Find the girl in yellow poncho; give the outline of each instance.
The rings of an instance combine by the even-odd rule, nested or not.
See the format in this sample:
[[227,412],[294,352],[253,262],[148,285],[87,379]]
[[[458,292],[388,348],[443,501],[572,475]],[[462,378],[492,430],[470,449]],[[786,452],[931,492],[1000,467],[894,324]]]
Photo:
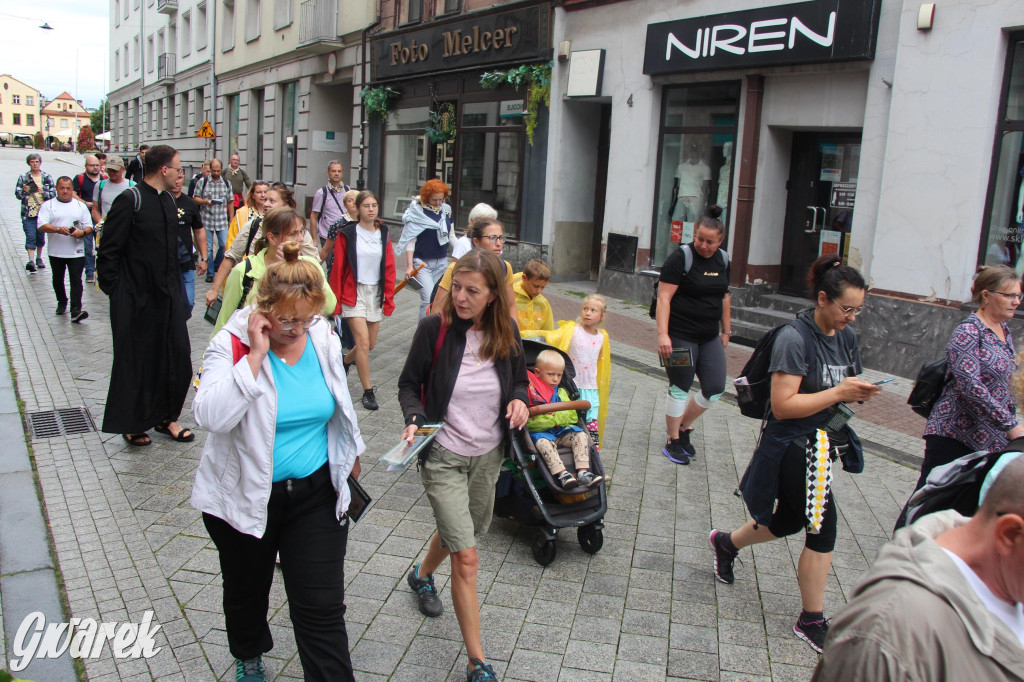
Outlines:
[[543,338],[548,343],[569,354],[576,372],[575,382],[581,393],[580,399],[589,401],[592,406],[586,417],[588,431],[597,446],[603,438],[607,412],[610,381],[610,343],[608,333],[600,327],[606,314],[607,304],[603,296],[591,294],[584,299],[580,316],[576,322],[561,320],[558,324],[558,328],[552,331],[538,330],[521,330],[522,338]]

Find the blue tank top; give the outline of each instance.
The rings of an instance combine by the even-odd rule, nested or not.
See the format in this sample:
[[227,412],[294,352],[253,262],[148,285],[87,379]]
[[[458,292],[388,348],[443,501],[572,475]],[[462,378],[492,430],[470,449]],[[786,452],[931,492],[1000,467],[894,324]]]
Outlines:
[[[438,230],[425,230],[417,236],[413,257],[425,261],[443,259],[447,257],[447,244],[441,245],[438,239]],[[428,209],[423,209],[424,214],[437,221],[444,231],[449,231],[450,227],[443,211],[436,213]]]

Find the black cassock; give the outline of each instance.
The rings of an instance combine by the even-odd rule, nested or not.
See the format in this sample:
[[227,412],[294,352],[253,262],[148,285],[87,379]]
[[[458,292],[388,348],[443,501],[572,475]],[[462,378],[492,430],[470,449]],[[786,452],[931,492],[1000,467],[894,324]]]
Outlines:
[[103,225],[97,260],[97,272],[100,288],[109,296],[113,346],[113,364],[102,428],[104,432],[130,434],[143,432],[164,421],[178,419],[188,391],[192,373],[186,304],[178,258],[178,221],[173,196],[141,182],[137,185],[141,198],[140,210],[136,213],[134,192],[125,190],[115,199]]

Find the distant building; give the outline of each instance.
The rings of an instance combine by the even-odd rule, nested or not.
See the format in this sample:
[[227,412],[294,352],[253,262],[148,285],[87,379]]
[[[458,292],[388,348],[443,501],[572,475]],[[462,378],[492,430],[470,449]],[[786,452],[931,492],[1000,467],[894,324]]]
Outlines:
[[41,129],[40,113],[40,94],[38,90],[6,74],[1,74],[0,79],[0,137],[8,143],[13,143],[19,138],[30,138]]
[[52,101],[43,103],[42,114],[42,130],[46,144],[62,143],[66,142],[74,144],[77,139],[79,130],[90,122],[90,113],[83,105],[67,92],[63,92]]

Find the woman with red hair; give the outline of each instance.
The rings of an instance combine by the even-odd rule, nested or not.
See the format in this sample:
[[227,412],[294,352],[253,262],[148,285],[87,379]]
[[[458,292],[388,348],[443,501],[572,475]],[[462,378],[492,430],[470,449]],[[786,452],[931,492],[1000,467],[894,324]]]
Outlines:
[[406,278],[411,278],[416,267],[424,265],[415,276],[420,284],[421,305],[419,315],[420,320],[425,316],[435,284],[443,276],[448,264],[448,244],[452,239],[453,222],[451,208],[444,202],[450,195],[450,188],[439,179],[430,179],[422,185],[419,196],[413,199],[403,216],[403,231],[395,250],[396,257],[404,257]]

